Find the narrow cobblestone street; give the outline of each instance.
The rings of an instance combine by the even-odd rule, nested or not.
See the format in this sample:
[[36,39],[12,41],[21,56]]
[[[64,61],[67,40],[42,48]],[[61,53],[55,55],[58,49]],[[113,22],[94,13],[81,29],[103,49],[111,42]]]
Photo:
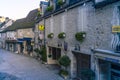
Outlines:
[[50,66],[50,65],[41,64],[41,62],[36,60],[37,59],[30,58],[32,57],[28,57],[21,55],[20,55],[13,53],[0,49],[0,80],[64,80],[58,75],[58,71],[55,69],[51,67]]

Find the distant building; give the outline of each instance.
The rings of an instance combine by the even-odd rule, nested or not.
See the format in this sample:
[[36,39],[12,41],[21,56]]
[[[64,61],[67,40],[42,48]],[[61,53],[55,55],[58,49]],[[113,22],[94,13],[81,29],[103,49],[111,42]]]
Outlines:
[[0,44],[1,46],[0,47],[5,48],[5,44],[6,34],[4,31],[5,29],[12,25],[14,21],[13,20],[8,18],[9,17],[4,18],[6,17],[0,17],[2,22],[1,21],[0,28],[0,36],[1,34],[0,39]]
[[40,11],[42,15],[44,14],[46,9],[48,6],[48,2],[44,1],[40,1],[40,10],[42,11]]
[[1,16],[0,17],[0,22],[3,22],[7,19],[5,17]]
[[[28,15],[24,18],[16,20],[13,24],[4,30],[5,33],[6,31],[6,39],[5,41],[6,45],[6,49],[10,51],[22,54],[28,54],[32,55],[33,47],[33,45],[31,44],[34,38],[33,28],[35,25],[35,20],[34,22],[36,15],[37,17],[38,10],[36,9],[31,11],[30,11]],[[31,49],[27,49],[29,48],[31,47]]]

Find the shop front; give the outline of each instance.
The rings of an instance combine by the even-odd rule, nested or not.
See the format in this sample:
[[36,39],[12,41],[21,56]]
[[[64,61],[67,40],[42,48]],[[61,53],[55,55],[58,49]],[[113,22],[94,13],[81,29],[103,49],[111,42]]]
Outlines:
[[61,56],[61,48],[58,48],[49,46],[48,48],[47,59],[48,57],[47,61],[48,59],[48,64],[58,64],[58,61]]
[[18,52],[19,53],[23,53],[24,48],[23,44],[24,40],[22,38],[18,38],[17,40]]
[[18,53],[29,54],[29,55],[32,54],[33,49],[33,45],[32,47],[31,42],[32,38],[28,38],[24,37],[25,38],[19,38],[18,41]]
[[95,69],[97,77],[97,80],[120,80],[120,54],[119,53],[115,53],[111,51],[103,50],[101,50],[97,49],[99,50],[95,50],[95,55],[94,53],[95,61]]
[[17,44],[17,40],[6,40],[6,50],[14,52],[17,51],[16,44]]
[[32,54],[33,50],[33,45],[32,47],[31,42],[32,38],[24,37],[23,39],[24,41],[24,45],[23,43],[24,47],[24,53],[30,55]]
[[[80,51],[72,51],[73,54],[74,54],[75,57],[75,62],[77,63],[74,65],[76,69],[76,76],[78,80],[83,79],[83,80],[88,80],[88,79],[86,79],[82,76],[82,73],[81,73],[83,70],[90,70],[91,67],[91,55],[82,53]],[[76,65],[76,66],[75,65]]]

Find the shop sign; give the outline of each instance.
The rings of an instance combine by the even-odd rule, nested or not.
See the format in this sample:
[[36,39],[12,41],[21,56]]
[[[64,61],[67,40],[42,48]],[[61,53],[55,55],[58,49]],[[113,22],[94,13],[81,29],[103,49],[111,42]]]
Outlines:
[[120,32],[120,26],[113,26],[112,28],[112,32]]
[[44,39],[44,35],[43,34],[39,34],[39,37],[41,40]]
[[44,25],[39,25],[39,27],[38,27],[40,31],[44,31],[45,28]]

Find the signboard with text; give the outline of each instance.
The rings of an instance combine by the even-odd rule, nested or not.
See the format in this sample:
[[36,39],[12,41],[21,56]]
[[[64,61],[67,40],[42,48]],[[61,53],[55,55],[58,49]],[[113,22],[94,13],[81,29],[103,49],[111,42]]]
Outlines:
[[113,33],[117,32],[116,33],[119,32],[120,32],[120,26],[113,26],[112,28],[112,32],[115,32]]
[[39,27],[38,27],[40,31],[44,31],[45,28],[44,25],[39,25]]

